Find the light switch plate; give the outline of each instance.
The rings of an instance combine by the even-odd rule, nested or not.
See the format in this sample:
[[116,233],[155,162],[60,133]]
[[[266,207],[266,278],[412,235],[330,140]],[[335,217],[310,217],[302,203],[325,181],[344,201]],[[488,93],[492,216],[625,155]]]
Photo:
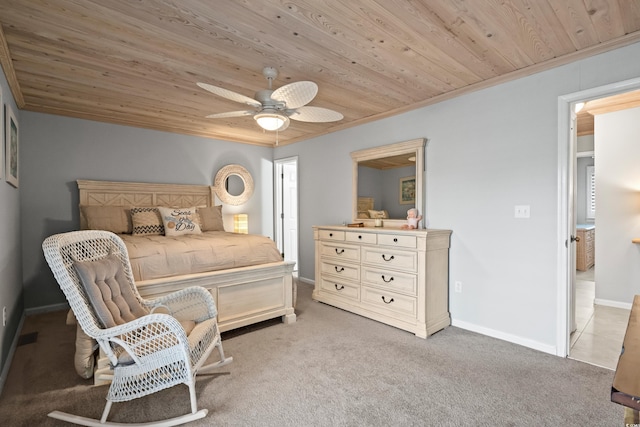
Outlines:
[[530,218],[530,205],[516,205],[515,208],[515,212],[514,217],[517,218],[521,218],[526,219]]

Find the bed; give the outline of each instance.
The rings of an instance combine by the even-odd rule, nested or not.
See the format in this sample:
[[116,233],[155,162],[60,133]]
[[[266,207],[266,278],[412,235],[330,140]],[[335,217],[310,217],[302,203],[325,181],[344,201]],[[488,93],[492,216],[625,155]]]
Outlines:
[[[80,221],[80,229],[98,228],[102,229],[109,228],[120,235],[127,246],[137,286],[142,297],[150,299],[190,286],[203,286],[211,292],[217,304],[219,328],[222,332],[278,317],[285,323],[293,323],[297,319],[294,310],[296,291],[292,275],[294,263],[284,261],[272,240],[264,236],[242,235],[217,230],[176,237],[152,233],[139,236],[128,234],[134,224],[128,223],[125,231],[121,221],[130,221],[134,211],[157,207],[188,208],[196,207],[200,211],[221,209],[215,206],[215,187],[199,185],[163,184],[83,180],[78,180]],[[87,377],[87,365],[80,367],[76,358],[76,369],[80,375]],[[149,264],[138,264],[138,258],[150,257],[154,260]],[[108,211],[109,222],[97,217],[98,213]],[[120,218],[120,226],[114,224],[113,216],[125,211]],[[207,265],[208,259],[223,260],[223,264]],[[224,241],[226,245],[221,249],[211,242],[217,240]],[[175,258],[169,259],[169,253],[173,253]],[[202,224],[202,230],[208,229]]]

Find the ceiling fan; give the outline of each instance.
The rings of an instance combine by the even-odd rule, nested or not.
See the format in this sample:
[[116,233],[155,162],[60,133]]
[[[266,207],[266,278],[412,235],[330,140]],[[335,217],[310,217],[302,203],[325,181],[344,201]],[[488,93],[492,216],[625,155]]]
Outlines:
[[233,111],[208,115],[207,118],[223,118],[247,116],[252,116],[261,128],[270,131],[284,131],[289,125],[289,119],[305,122],[331,122],[343,119],[343,115],[336,111],[320,107],[309,106],[305,105],[313,100],[317,93],[318,87],[316,83],[309,81],[303,81],[291,83],[272,91],[272,81],[278,76],[278,71],[272,67],[264,67],[263,74],[268,81],[269,88],[256,92],[253,98],[219,87],[200,82],[196,83],[199,87],[224,98],[250,106],[252,110]]

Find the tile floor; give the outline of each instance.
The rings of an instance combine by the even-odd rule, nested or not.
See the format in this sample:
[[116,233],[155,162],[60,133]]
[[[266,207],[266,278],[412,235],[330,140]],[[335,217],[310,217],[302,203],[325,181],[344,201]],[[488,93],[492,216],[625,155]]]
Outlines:
[[614,370],[617,364],[628,321],[630,310],[599,305],[594,305],[595,292],[594,267],[585,272],[578,271],[576,275],[576,318],[577,328],[575,332],[571,334],[571,346],[569,358]]

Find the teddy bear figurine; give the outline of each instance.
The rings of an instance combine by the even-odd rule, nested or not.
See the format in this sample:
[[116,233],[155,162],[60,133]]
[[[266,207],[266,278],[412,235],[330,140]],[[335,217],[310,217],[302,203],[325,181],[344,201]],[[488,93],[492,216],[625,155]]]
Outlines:
[[407,211],[407,224],[403,225],[402,228],[405,229],[415,229],[419,228],[418,225],[420,220],[422,220],[422,215],[419,215],[419,211],[415,208],[412,208]]

